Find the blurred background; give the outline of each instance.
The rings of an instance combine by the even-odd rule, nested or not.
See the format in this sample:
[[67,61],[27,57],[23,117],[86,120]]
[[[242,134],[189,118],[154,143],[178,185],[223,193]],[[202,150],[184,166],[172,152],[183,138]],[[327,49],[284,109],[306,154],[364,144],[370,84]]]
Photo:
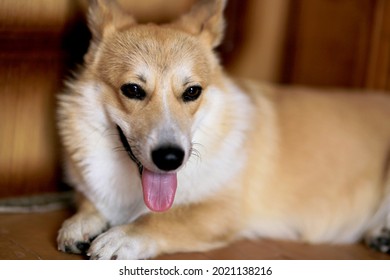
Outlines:
[[[390,90],[390,0],[230,0],[226,10],[227,23],[226,38],[219,50],[222,60],[228,72],[234,75],[280,84],[291,85],[299,84],[320,87],[334,87]],[[86,0],[0,0],[0,198],[23,195],[53,192],[66,188],[61,184],[61,168],[59,146],[55,128],[55,94],[61,90],[63,81],[81,60],[87,49],[90,36],[85,21]],[[169,21],[189,9],[194,0],[124,0],[120,2],[142,22],[153,21],[162,22]]]

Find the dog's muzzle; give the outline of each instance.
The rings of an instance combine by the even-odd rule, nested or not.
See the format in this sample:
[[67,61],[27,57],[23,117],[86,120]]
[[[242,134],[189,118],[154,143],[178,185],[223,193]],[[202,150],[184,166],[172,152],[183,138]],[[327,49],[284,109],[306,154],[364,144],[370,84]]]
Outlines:
[[142,165],[142,164],[134,154],[126,137],[121,128],[117,124],[117,128],[120,140],[124,148],[133,162],[137,165],[140,175],[144,201],[147,207],[151,210],[157,212],[167,211],[172,206],[177,188],[177,170],[182,164],[186,153],[180,147],[173,145],[163,145],[152,151],[152,158],[153,162],[161,172],[149,170]]

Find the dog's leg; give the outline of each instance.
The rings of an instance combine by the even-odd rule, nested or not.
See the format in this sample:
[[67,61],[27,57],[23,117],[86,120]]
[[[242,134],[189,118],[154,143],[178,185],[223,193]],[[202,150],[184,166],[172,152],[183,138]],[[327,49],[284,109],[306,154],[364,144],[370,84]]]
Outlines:
[[77,213],[63,223],[57,237],[58,249],[65,252],[78,254],[86,252],[88,249],[92,240],[98,235],[107,229],[108,225],[107,221],[102,216],[89,200],[80,194],[79,200],[80,198],[79,207]]
[[225,204],[212,202],[196,205],[174,208],[164,213],[152,213],[142,217],[132,224],[114,227],[103,234],[93,241],[89,250],[88,255],[93,259],[144,259],[151,258],[163,253],[169,253],[191,251],[200,251],[209,250],[221,246],[234,239],[241,222],[237,217],[237,205],[229,207]]

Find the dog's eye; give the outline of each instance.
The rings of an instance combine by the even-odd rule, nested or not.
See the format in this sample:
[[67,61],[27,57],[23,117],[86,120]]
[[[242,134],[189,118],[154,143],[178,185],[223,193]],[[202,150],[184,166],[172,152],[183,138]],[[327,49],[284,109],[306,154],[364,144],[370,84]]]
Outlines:
[[128,98],[133,99],[139,100],[143,100],[146,96],[146,94],[142,87],[136,84],[135,84],[129,83],[131,84],[125,84],[120,87],[122,94]]
[[183,101],[186,102],[194,101],[197,99],[198,99],[202,92],[202,88],[199,86],[192,86],[188,88],[187,88],[183,94],[182,97]]

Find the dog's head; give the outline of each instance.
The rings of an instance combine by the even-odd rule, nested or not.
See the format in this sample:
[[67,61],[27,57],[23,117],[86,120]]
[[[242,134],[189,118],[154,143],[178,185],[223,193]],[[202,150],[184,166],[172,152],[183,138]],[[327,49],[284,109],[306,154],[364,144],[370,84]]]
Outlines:
[[98,97],[104,105],[105,113],[117,129],[121,142],[131,158],[138,166],[141,175],[146,205],[154,211],[163,211],[169,209],[173,202],[177,184],[177,173],[185,164],[192,152],[192,138],[198,123],[202,117],[202,106],[206,106],[208,93],[213,84],[218,84],[221,78],[221,70],[213,50],[221,41],[224,26],[223,15],[225,0],[199,0],[191,11],[172,23],[161,25],[149,24],[145,25],[137,24],[135,19],[120,8],[115,2],[107,0],[98,0],[91,3],[88,17],[92,38],[89,50],[85,57],[86,73],[94,81]]

